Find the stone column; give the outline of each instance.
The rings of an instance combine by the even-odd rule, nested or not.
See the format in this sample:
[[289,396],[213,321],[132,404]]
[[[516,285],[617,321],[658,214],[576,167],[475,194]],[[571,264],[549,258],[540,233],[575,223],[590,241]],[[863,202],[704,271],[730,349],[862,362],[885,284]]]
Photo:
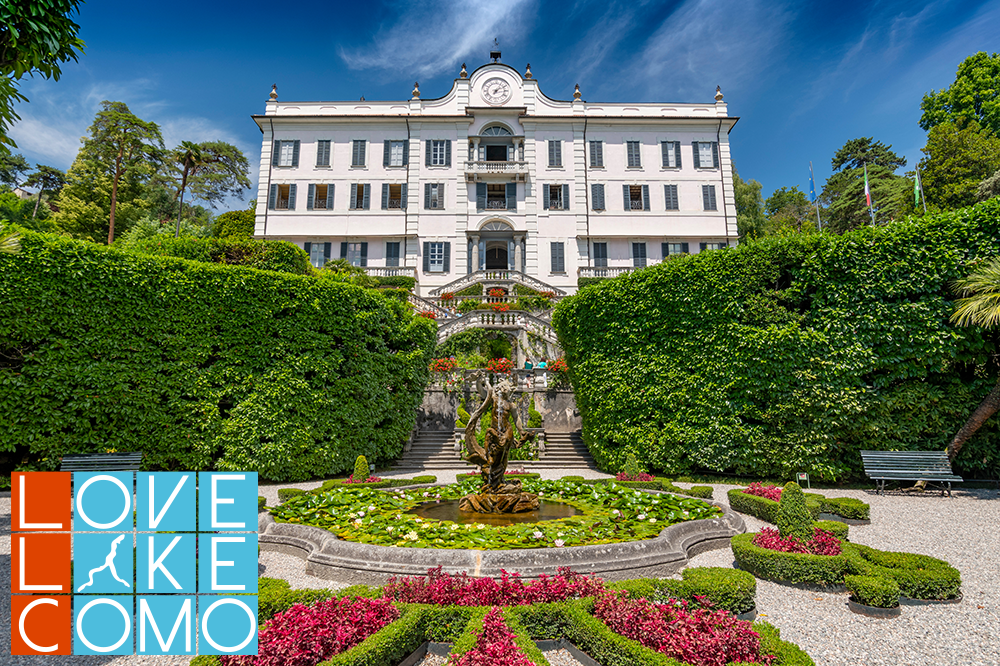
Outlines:
[[479,137],[473,137],[472,140],[474,146],[473,153],[473,161],[479,161],[479,147],[480,141]]
[[524,237],[520,235],[514,237],[515,248],[514,265],[517,271],[523,272],[523,257],[522,244]]
[[479,247],[479,235],[472,235],[473,247],[473,272],[478,272],[480,269],[479,260],[480,256]]

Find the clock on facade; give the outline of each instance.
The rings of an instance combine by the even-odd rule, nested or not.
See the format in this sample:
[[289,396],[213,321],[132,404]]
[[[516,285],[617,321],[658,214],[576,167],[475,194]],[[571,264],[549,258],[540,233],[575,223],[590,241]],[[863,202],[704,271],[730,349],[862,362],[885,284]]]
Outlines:
[[488,103],[497,105],[505,102],[511,97],[511,88],[507,81],[501,78],[491,78],[484,83],[481,92],[483,99]]

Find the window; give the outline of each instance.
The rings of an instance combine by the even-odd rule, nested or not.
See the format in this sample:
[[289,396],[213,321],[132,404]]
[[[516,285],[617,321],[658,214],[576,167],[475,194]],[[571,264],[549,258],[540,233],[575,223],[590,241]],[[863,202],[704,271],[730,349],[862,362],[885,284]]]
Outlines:
[[717,210],[717,205],[715,189],[715,185],[703,185],[702,187],[704,210],[709,211]]
[[477,210],[502,210],[517,211],[517,183],[496,184],[476,183]]
[[382,188],[382,210],[393,209],[406,209],[407,188],[407,184],[397,184],[383,183]]
[[663,168],[679,169],[681,166],[680,142],[674,141],[661,141],[662,165]]
[[637,168],[641,167],[640,141],[626,141],[627,157],[627,166],[630,167]]
[[296,192],[297,186],[294,184],[272,184],[269,193],[269,203],[268,208],[274,210],[294,210],[296,203]]
[[662,253],[664,258],[676,255],[685,254],[689,252],[688,247],[688,243],[662,243],[661,246]]
[[303,248],[309,257],[311,265],[317,268],[322,268],[330,258],[331,250],[331,243],[315,243],[305,242]]
[[646,243],[642,242],[634,242],[632,244],[633,266],[639,268],[647,266]]
[[551,273],[565,273],[565,247],[563,242],[551,242]]
[[323,166],[327,167],[331,164],[330,160],[331,156],[331,140],[317,140],[317,149],[316,166]]
[[676,184],[669,184],[664,185],[665,201],[665,210],[679,210],[678,187]]
[[310,184],[307,201],[307,209],[312,210],[332,210],[333,206],[334,190],[335,188],[333,184]]
[[424,249],[423,269],[425,273],[430,272],[442,272],[447,273],[450,269],[450,242],[424,242]]
[[425,166],[442,166],[451,167],[451,140],[427,140],[425,154]]
[[626,211],[633,210],[650,210],[649,191],[648,185],[623,185],[623,190],[624,208]]
[[388,167],[395,167],[406,166],[408,163],[408,141],[402,140],[395,141],[391,140],[384,140],[383,145],[383,166]]
[[591,190],[592,210],[606,210],[605,197],[605,189],[604,184],[598,184],[596,183],[591,185]]
[[718,142],[699,142],[697,141],[693,143],[693,155],[695,168],[713,169],[718,167]]
[[555,140],[548,140],[548,167],[562,167],[561,146],[561,141]]
[[494,126],[486,129],[482,132],[482,136],[512,136],[512,133],[507,129],[503,127],[499,126]]
[[599,141],[589,141],[590,157],[590,167],[600,168],[604,167],[603,158],[603,142]]
[[511,147],[506,145],[485,145],[485,155],[486,161],[504,162],[509,161],[509,157],[511,157]]
[[367,267],[368,242],[343,242],[341,245],[341,258],[346,259],[352,266]]
[[445,209],[444,192],[444,183],[425,183],[424,191],[425,205],[425,209]]
[[362,209],[370,209],[370,184],[364,184],[358,183],[350,185],[351,197],[350,204],[350,208],[355,210]]
[[272,166],[289,167],[298,167],[300,140],[277,140],[273,142],[272,155]]
[[352,143],[352,167],[362,167],[366,164],[365,160],[366,140],[354,140]]
[[710,250],[717,250],[722,249],[728,247],[728,243],[723,242],[709,243],[704,242],[700,243],[700,247],[701,251]]
[[400,242],[386,242],[386,267],[399,267],[400,251]]
[[595,242],[593,245],[593,265],[596,267],[607,267],[608,263],[607,252],[607,242]]
[[543,209],[558,210],[569,210],[569,184],[564,184],[560,185],[556,185],[543,185],[542,191],[543,205]]

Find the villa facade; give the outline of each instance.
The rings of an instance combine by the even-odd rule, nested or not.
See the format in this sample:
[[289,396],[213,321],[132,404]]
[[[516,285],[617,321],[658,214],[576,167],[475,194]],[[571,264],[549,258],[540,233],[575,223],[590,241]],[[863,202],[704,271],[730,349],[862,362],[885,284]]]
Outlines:
[[720,91],[712,104],[607,104],[584,102],[578,88],[571,101],[555,100],[544,95],[529,69],[523,75],[502,62],[494,61],[468,73],[464,67],[445,96],[424,100],[416,86],[407,102],[283,102],[273,90],[264,114],[252,116],[263,133],[255,237],[290,241],[304,248],[315,267],[340,256],[378,276],[407,275],[417,278],[417,296],[432,297],[485,271],[512,271],[533,287],[549,285],[560,293],[574,293],[580,277],[610,277],[664,260],[668,255],[734,246],[738,237],[728,135],[738,119],[729,116]]

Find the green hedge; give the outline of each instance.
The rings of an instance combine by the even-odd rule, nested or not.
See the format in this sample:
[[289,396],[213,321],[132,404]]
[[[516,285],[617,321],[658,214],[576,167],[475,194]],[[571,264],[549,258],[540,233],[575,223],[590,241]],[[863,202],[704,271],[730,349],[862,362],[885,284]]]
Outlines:
[[265,270],[302,275],[313,275],[314,271],[305,252],[294,244],[284,241],[266,241],[237,236],[221,238],[174,237],[161,235],[135,242],[121,247],[129,251],[149,255],[176,257],[202,262],[244,266]]
[[299,276],[143,255],[47,235],[24,233],[19,254],[0,254],[0,412],[5,415],[0,454],[49,470],[57,468],[62,455],[100,452],[108,448],[143,452],[144,469],[230,469],[258,471],[265,480],[296,481],[348,471],[360,453],[379,463],[397,458],[413,426],[416,410],[422,399],[435,338],[434,324],[372,290]]
[[821,512],[837,515],[847,519],[860,520],[870,520],[870,506],[866,503],[856,499],[847,497],[829,498],[824,497],[821,503]]
[[319,601],[329,599],[339,595],[330,589],[318,589],[292,590],[286,580],[262,577],[258,581],[258,623],[263,624],[279,613],[283,612],[296,604],[311,605]]
[[374,276],[378,287],[387,287],[403,289],[407,291],[412,291],[416,284],[416,279],[408,276]]
[[262,496],[258,496],[258,513],[259,513],[265,510],[266,506],[266,498]]
[[[645,468],[675,475],[697,470],[789,478],[801,470],[824,480],[862,476],[861,449],[942,450],[995,383],[995,333],[979,327],[960,327],[949,323],[955,297],[949,284],[968,274],[975,263],[1000,254],[1000,197],[969,208],[835,235],[800,235],[750,242],[729,250],[685,256],[591,286],[559,302],[553,316],[584,425],[583,438],[601,469],[619,470],[631,451]],[[961,474],[995,477],[1000,461],[1000,419],[991,419],[963,448],[954,465]]]
[[[776,524],[779,503],[770,499],[742,492],[742,489],[732,489],[727,492],[728,500],[731,508],[735,511],[756,517],[766,522]],[[814,493],[803,493],[805,497],[805,505],[811,516],[816,519],[823,510],[823,502],[825,498],[821,495]]]
[[412,478],[412,482],[414,485],[425,484],[433,484],[437,482],[437,477],[433,475],[419,475]]
[[227,211],[215,217],[213,221],[212,234],[215,238],[237,236],[252,236],[254,232],[255,222],[255,213],[251,210],[240,210],[236,211]]
[[714,490],[711,486],[701,485],[694,485],[687,489],[674,485],[670,479],[657,479],[661,484],[662,490],[677,494],[681,494],[704,499],[713,499]]
[[881,608],[895,608],[899,606],[900,594],[900,589],[895,580],[872,576],[848,575],[845,578],[845,584],[854,601],[863,605]]
[[669,579],[654,579],[646,578],[623,581],[607,584],[610,589],[626,590],[631,598],[645,598],[652,601],[663,603],[672,598],[692,600],[697,596],[707,597],[714,608],[727,610],[735,614],[749,612],[755,608],[756,580],[750,573],[730,568],[712,567],[696,567],[685,569],[681,573],[683,580]]
[[849,525],[839,521],[824,521],[814,521],[812,524],[814,528],[818,528],[831,533],[836,537],[842,541],[848,540],[849,532]]
[[[526,474],[521,474],[504,477],[508,480],[519,480],[540,479],[542,474],[536,473],[528,473]],[[456,481],[460,483],[466,480],[478,478],[480,477],[480,473],[463,473],[456,475]]]
[[423,644],[428,626],[436,615],[434,608],[421,605],[407,605],[402,608],[401,617],[373,634],[359,644],[341,653],[326,661],[320,663],[325,666],[396,666],[411,653]]
[[845,548],[845,554],[851,574],[880,577],[896,581],[903,596],[914,599],[931,600],[954,599],[960,594],[961,582],[960,572],[943,560],[919,554],[880,551],[869,547],[857,544],[848,544],[850,548]]
[[[820,585],[842,585],[845,573],[849,572],[844,554],[833,556],[821,556],[773,551],[753,545],[754,532],[735,536],[731,540],[731,547],[736,561],[739,567],[759,578],[789,583],[804,583]],[[844,552],[853,544],[843,544]]]

